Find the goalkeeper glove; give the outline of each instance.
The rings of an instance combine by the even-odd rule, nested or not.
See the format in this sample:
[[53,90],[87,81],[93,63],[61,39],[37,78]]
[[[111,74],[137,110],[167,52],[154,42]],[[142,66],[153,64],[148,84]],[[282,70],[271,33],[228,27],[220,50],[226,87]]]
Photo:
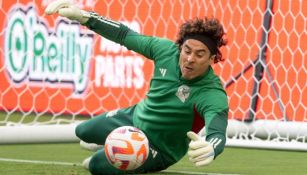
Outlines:
[[86,23],[90,17],[90,16],[89,12],[85,11],[80,9],[74,5],[68,0],[57,0],[50,3],[45,10],[45,12],[47,15],[51,15],[52,14],[57,13],[61,16],[65,17],[71,20],[75,20],[80,22],[82,24]]
[[204,166],[210,164],[214,159],[215,154],[213,146],[202,137],[191,131],[187,133],[187,135],[191,140],[190,145],[189,143],[189,148],[188,152],[189,160],[195,164],[197,166]]

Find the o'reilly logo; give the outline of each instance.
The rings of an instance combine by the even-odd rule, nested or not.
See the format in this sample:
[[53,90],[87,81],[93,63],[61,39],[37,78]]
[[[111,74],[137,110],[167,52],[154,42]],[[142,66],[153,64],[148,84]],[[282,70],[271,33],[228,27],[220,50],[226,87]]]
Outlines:
[[62,85],[67,85],[67,83],[72,83],[75,92],[82,93],[86,88],[88,80],[89,62],[91,55],[93,39],[93,36],[85,33],[81,33],[79,24],[68,24],[67,22],[63,21],[58,22],[54,29],[50,30],[42,18],[38,18],[35,10],[32,6],[26,10],[20,7],[17,7],[12,10],[7,21],[7,25],[5,31],[5,65],[10,78],[17,84],[27,81],[31,84],[32,81],[35,85],[48,86],[54,86],[58,87]]

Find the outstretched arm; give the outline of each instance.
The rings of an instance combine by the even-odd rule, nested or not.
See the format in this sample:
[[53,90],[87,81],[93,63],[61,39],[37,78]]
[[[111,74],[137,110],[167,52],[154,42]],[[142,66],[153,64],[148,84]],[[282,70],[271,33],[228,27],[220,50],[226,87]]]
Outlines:
[[[80,9],[69,1],[67,0],[56,0],[49,4],[45,11],[45,13],[49,15],[57,13],[61,16],[67,18],[71,20],[75,20],[86,26],[93,31],[107,39],[125,46],[130,50],[132,50],[143,55],[147,58],[154,60],[163,53],[165,49],[169,49],[167,47],[173,44],[170,40],[164,39],[142,35],[130,29],[122,23],[103,17],[94,12],[88,12]],[[163,47],[160,46],[163,45]]]
[[99,16],[97,13],[93,12],[89,12],[82,10],[78,7],[74,5],[71,1],[67,0],[56,0],[49,4],[45,10],[46,15],[51,15],[57,13],[61,16],[64,17],[68,18],[68,19],[77,21],[86,26],[90,29],[101,35],[106,38],[120,44],[123,44],[123,41],[126,35],[129,30],[127,27],[118,22],[110,20],[106,18]]

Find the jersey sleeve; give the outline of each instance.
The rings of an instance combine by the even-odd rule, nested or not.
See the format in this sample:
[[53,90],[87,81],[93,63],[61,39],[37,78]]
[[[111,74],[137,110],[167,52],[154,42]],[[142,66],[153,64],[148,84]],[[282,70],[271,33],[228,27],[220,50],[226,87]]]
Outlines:
[[122,45],[126,47],[127,49],[132,50],[140,54],[145,56],[145,57],[153,60],[157,59],[163,55],[168,49],[174,45],[174,43],[167,39],[149,36],[142,35],[132,30],[123,24],[119,22],[111,20],[101,16],[94,12],[90,12],[90,17],[88,21],[84,25],[93,31],[107,39]]
[[206,136],[206,141],[207,141],[212,144],[215,152],[215,157],[216,157],[223,152],[225,146],[226,140],[226,130],[228,122],[228,111],[229,109],[227,96],[224,91],[213,89],[215,90],[209,90],[204,94],[206,98],[199,100],[199,102],[197,106],[196,107],[200,114],[204,117],[207,135]]

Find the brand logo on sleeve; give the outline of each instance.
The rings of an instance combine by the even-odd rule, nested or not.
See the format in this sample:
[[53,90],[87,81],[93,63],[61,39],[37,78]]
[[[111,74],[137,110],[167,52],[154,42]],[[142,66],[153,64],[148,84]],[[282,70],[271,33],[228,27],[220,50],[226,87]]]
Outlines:
[[213,138],[209,141],[210,145],[211,143],[214,148],[214,149],[223,141],[221,139],[217,138]]

